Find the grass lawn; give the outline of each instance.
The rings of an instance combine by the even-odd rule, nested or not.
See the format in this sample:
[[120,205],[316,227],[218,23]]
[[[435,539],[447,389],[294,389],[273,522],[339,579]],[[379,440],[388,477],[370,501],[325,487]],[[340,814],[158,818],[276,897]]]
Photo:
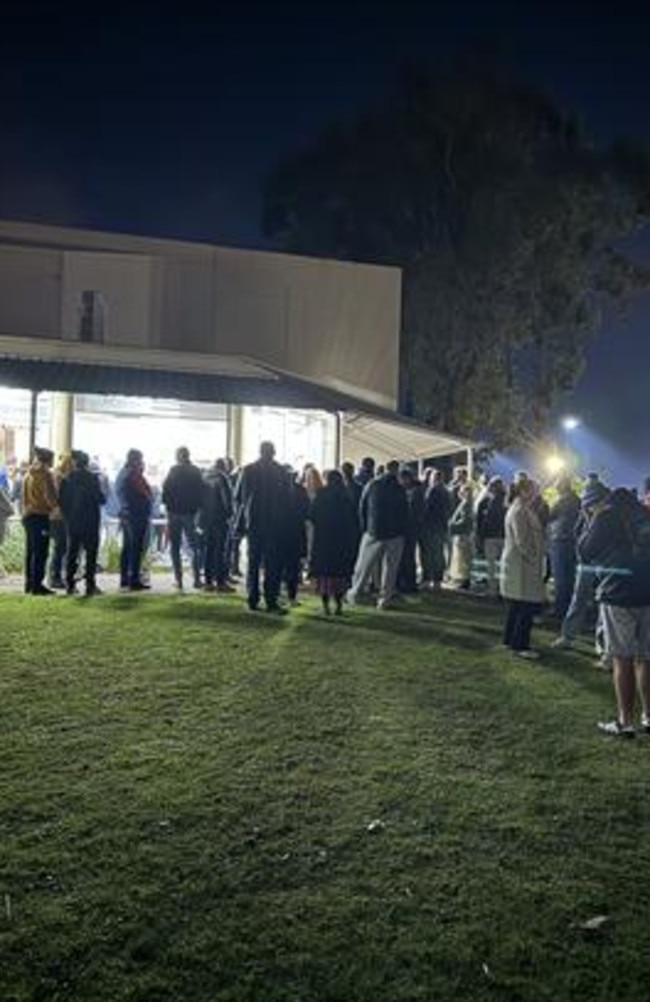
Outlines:
[[[650,935],[650,739],[613,743],[598,735],[593,723],[612,712],[611,682],[582,654],[550,653],[541,667],[497,651],[501,613],[489,604],[454,594],[414,601],[395,613],[353,608],[342,621],[322,619],[313,599],[283,620],[247,613],[238,598],[112,595],[91,601],[2,596],[0,600],[0,998],[5,1002],[115,1002],[408,1002],[457,999],[561,1002],[648,999]],[[584,928],[597,915],[608,919],[596,928]]]

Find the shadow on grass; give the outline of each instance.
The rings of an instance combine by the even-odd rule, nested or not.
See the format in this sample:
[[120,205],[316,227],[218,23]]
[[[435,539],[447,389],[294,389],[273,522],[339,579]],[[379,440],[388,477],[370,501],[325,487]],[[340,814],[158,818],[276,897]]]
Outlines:
[[366,613],[361,610],[338,617],[316,616],[311,622],[343,627],[344,629],[361,630],[389,634],[397,638],[425,641],[432,643],[441,643],[487,652],[492,644],[486,643],[485,639],[467,632],[473,628],[466,623],[459,624],[458,632],[449,629],[431,616],[411,614],[407,616],[369,609]]
[[152,617],[189,623],[208,623],[216,627],[227,625],[231,627],[236,626],[246,630],[271,629],[286,628],[290,622],[290,615],[281,616],[263,611],[252,612],[242,603],[235,604],[217,601],[208,603],[200,600],[178,601],[173,599],[167,602],[146,607],[140,606],[141,611]]

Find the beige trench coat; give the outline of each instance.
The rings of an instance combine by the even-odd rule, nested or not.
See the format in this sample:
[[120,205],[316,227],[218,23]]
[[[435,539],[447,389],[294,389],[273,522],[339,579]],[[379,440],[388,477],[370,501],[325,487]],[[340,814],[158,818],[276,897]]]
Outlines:
[[504,598],[535,603],[543,603],[546,598],[544,580],[544,570],[545,554],[543,529],[537,516],[529,506],[517,497],[508,510],[505,521],[505,541],[501,566],[501,591]]

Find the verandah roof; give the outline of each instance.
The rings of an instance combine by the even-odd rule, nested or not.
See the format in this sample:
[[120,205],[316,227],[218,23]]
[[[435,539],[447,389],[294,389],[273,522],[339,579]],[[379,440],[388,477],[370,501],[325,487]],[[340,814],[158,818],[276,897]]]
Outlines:
[[444,433],[384,408],[245,358],[229,355],[206,355],[35,338],[0,337],[0,385],[43,391],[141,396],[219,403],[325,410],[341,415],[343,457],[357,463],[364,455],[373,455],[379,463],[389,459],[418,460],[453,454],[471,448],[476,443]]

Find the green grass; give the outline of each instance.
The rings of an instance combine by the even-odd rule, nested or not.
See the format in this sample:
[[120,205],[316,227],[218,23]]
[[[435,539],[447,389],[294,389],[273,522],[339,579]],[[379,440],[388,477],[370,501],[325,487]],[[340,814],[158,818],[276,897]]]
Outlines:
[[[414,602],[394,614],[355,608],[341,622],[319,619],[313,600],[284,620],[246,613],[239,598],[114,595],[91,601],[3,596],[0,602],[0,998],[5,1002],[168,1002],[415,1002],[419,1000],[647,1000],[650,917],[649,739],[611,744],[594,730],[595,719],[612,713],[611,682],[579,654],[550,654],[541,668],[497,651],[501,615],[493,606],[452,594]],[[597,931],[581,927],[597,914],[609,918]]]

